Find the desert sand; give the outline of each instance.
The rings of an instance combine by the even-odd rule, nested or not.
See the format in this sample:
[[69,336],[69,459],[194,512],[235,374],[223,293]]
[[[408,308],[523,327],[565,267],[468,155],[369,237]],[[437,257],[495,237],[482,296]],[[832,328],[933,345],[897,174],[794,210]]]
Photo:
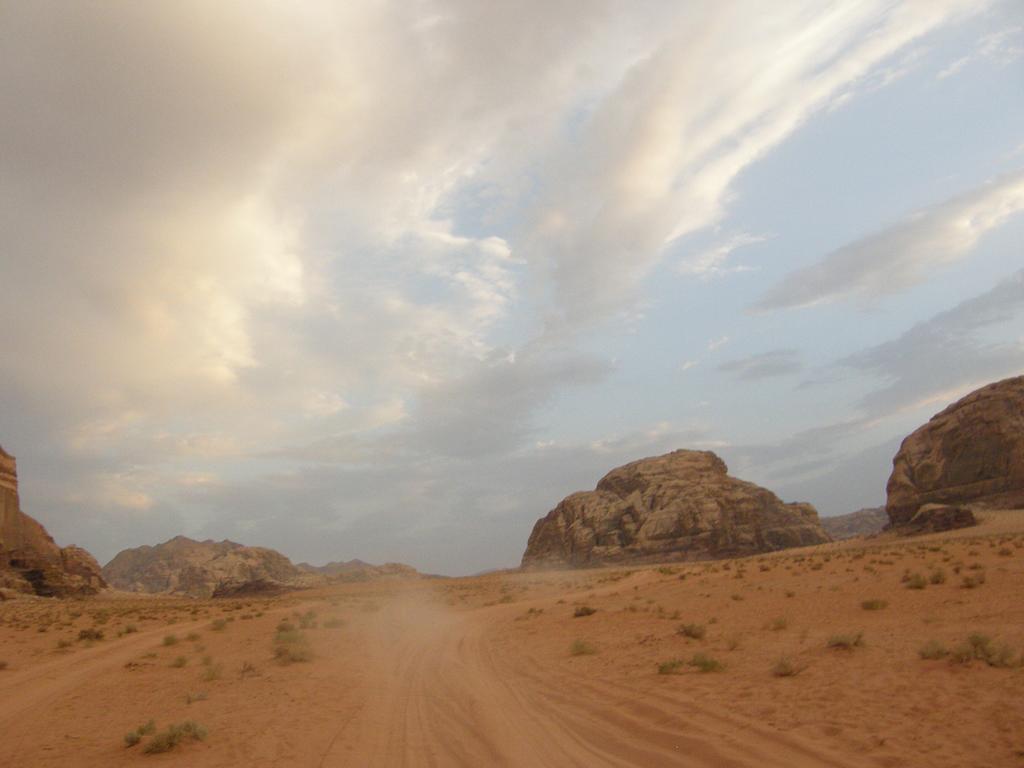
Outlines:
[[[1024,512],[987,514],[978,528],[910,538],[879,536],[730,561],[557,572],[509,572],[462,579],[392,579],[252,600],[197,600],[112,594],[81,600],[13,599],[0,606],[0,763],[13,766],[115,766],[153,763],[200,766],[1013,766],[1024,764],[1024,600]],[[196,721],[207,734],[161,754],[146,753],[152,734],[129,747],[124,736],[152,719],[158,731],[173,723]],[[275,658],[275,639],[283,629],[284,652]],[[921,658],[929,645],[940,658]]]

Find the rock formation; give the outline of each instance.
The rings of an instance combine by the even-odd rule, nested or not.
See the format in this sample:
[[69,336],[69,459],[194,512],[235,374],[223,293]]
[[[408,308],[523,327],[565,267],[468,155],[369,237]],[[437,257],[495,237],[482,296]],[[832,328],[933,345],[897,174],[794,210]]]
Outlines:
[[382,578],[415,578],[420,576],[419,572],[410,566],[399,563],[388,563],[378,566],[357,559],[353,560],[330,562],[322,566],[314,566],[307,563],[299,563],[297,567],[305,572],[324,576],[333,582],[367,581]]
[[1024,375],[989,384],[975,391],[943,410],[905,439],[893,461],[893,470],[887,484],[887,511],[892,527],[937,530],[943,525],[958,527],[971,524],[974,515],[947,511],[938,513],[934,507],[923,509],[927,505],[977,508],[1024,508]]
[[313,582],[285,556],[271,549],[245,546],[231,541],[196,541],[183,536],[179,536],[156,546],[146,545],[122,551],[103,567],[103,574],[111,586],[122,590],[149,593],[173,593],[205,598],[215,595],[237,595],[308,586]]
[[728,475],[725,463],[712,452],[680,450],[662,456],[640,460],[612,470],[598,484],[596,490],[571,494],[535,524],[522,560],[523,567],[579,567],[613,563],[711,559],[746,555],[830,541],[820,525],[816,510],[809,504],[784,504],[773,492]]
[[0,588],[22,593],[60,597],[93,594],[105,587],[98,563],[83,549],[72,546],[60,549],[43,526],[20,509],[16,460],[0,447]]
[[861,509],[851,513],[829,517],[821,517],[821,526],[830,537],[835,540],[840,540],[876,534],[882,531],[889,522],[885,507],[874,507]]

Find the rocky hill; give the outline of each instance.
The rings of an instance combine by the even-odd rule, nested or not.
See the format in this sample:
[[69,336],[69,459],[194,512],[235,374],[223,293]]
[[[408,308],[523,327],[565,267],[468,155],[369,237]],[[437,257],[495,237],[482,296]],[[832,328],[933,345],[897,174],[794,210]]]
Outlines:
[[121,590],[149,593],[172,593],[203,597],[277,591],[285,588],[308,586],[312,581],[286,557],[272,549],[245,546],[231,541],[197,541],[181,535],[156,546],[146,545],[122,551],[103,567],[103,575],[111,586]]
[[353,560],[330,562],[322,566],[316,566],[305,563],[299,563],[297,567],[306,573],[321,575],[333,582],[366,581],[381,578],[414,578],[422,575],[415,569],[410,566],[398,563],[388,563],[378,566],[357,559]]
[[943,410],[905,439],[893,461],[893,470],[887,484],[887,512],[894,529],[937,530],[971,524],[974,520],[969,508],[1024,508],[1024,375],[993,383],[976,390]]
[[522,560],[523,567],[578,567],[613,563],[708,559],[738,556],[830,541],[811,504],[784,504],[774,493],[756,485],[729,476],[724,462],[712,452],[680,450],[662,456],[640,460],[610,471],[592,491],[573,493],[535,524]]
[[74,545],[60,549],[41,524],[23,512],[20,507],[16,460],[0,447],[0,596],[5,589],[20,593],[60,597],[93,594],[106,586],[100,572],[100,567],[88,552]]
[[821,518],[821,526],[832,539],[837,540],[873,535],[880,532],[890,522],[885,507],[863,508],[854,512],[835,516]]

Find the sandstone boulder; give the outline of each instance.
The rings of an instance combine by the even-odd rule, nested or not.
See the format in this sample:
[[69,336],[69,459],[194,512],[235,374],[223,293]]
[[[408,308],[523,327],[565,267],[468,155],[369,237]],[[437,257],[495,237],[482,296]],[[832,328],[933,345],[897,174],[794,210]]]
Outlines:
[[106,586],[99,566],[89,553],[78,547],[59,548],[44,527],[21,510],[18,489],[16,460],[0,447],[0,588],[10,593],[33,594],[46,597],[61,597],[94,594]]
[[725,463],[712,452],[680,450],[662,456],[640,460],[612,470],[598,484],[596,490],[571,494],[535,525],[522,560],[523,567],[579,567],[613,563],[711,559],[746,555],[792,547],[823,543],[830,540],[820,524],[816,510],[809,504],[785,504],[773,492],[728,475]]
[[[905,439],[893,461],[893,470],[887,484],[887,511],[891,525],[896,528],[910,525],[924,505],[932,504],[989,508],[1024,508],[1024,375],[989,384],[971,393],[942,411]],[[942,519],[963,524],[967,516],[947,513],[938,516],[931,511],[930,531]]]

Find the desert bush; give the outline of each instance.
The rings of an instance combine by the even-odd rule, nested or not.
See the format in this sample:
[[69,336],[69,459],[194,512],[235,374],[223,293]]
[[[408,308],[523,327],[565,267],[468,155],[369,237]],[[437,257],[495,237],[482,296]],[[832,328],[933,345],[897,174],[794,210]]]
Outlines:
[[186,721],[180,724],[172,724],[164,731],[154,735],[144,748],[145,753],[160,753],[169,751],[184,741],[204,740],[207,735],[206,728],[193,721]]
[[201,636],[196,632],[191,632],[186,636],[186,640],[191,642],[195,642],[199,640]]
[[179,641],[176,635],[171,634],[164,637],[163,640],[163,645],[168,647],[176,645]]
[[856,633],[829,636],[826,647],[841,650],[851,650],[855,648],[863,646],[863,633],[858,632]]
[[596,613],[596,609],[584,605],[576,607],[573,616],[575,618],[584,617],[592,615]]
[[572,642],[570,646],[570,655],[574,656],[591,655],[596,653],[596,648],[589,643],[583,640],[577,639]]
[[999,549],[998,554],[999,556],[1008,557],[1012,556],[1013,554],[1012,550],[1006,547],[1002,547],[1004,548]]
[[688,638],[700,640],[704,638],[706,634],[706,629],[704,625],[692,623],[684,624],[678,628],[677,633]]
[[210,628],[214,631],[222,631],[226,628],[227,624],[227,620],[223,618],[218,618],[211,623]]
[[661,675],[680,674],[684,666],[684,661],[677,659],[663,662],[658,665],[658,674]]
[[122,630],[123,634],[130,634],[138,632],[137,626],[133,624],[126,624]]
[[771,669],[773,676],[780,677],[790,677],[798,675],[803,669],[795,663],[789,658],[784,656],[779,658]]
[[986,580],[985,574],[982,571],[972,576],[964,576],[961,583],[961,588],[968,589],[974,589],[984,584]]
[[928,583],[924,576],[919,573],[913,573],[906,578],[905,585],[907,589],[921,590],[925,589]]
[[98,641],[103,639],[104,635],[103,631],[94,627],[80,630],[78,636],[78,640],[83,641]]
[[274,657],[280,664],[288,664],[296,662],[306,662],[312,660],[312,653],[305,634],[298,630],[293,629],[288,631],[280,631],[275,635],[273,646]]
[[295,631],[296,627],[291,623],[286,620],[282,620],[276,627],[276,631],[279,633],[291,632]]
[[5,660],[0,660],[0,671],[7,669],[9,665],[7,661]]
[[124,739],[126,746],[130,747],[134,746],[140,742],[143,736],[154,732],[156,728],[155,721],[151,720],[146,723],[137,727],[136,729],[125,734]]
[[872,599],[864,600],[861,604],[862,609],[867,610],[882,610],[888,606],[888,602],[886,600],[874,598],[876,599]]
[[201,676],[204,681],[209,682],[220,679],[223,671],[223,667],[220,663],[210,663],[205,665]]
[[931,640],[919,649],[918,654],[921,659],[930,660],[936,660],[944,658],[949,655],[948,649],[941,643],[935,640]]
[[723,671],[724,667],[723,664],[709,655],[701,653],[696,653],[687,664],[696,668],[703,673]]
[[176,668],[182,668],[186,666],[189,660],[184,656],[178,656],[170,665],[171,667]]
[[342,619],[337,617],[333,617],[325,621],[324,626],[325,628],[332,629],[340,628],[345,626],[345,621]]
[[780,631],[786,629],[788,626],[788,619],[784,617],[777,617],[770,622],[768,626],[770,630],[775,631]]
[[945,572],[942,568],[938,568],[933,570],[929,577],[929,582],[933,585],[945,584],[947,578]]
[[195,702],[199,701],[203,701],[207,700],[208,696],[206,692],[200,692],[192,693],[190,692],[186,694],[186,704],[190,705]]

